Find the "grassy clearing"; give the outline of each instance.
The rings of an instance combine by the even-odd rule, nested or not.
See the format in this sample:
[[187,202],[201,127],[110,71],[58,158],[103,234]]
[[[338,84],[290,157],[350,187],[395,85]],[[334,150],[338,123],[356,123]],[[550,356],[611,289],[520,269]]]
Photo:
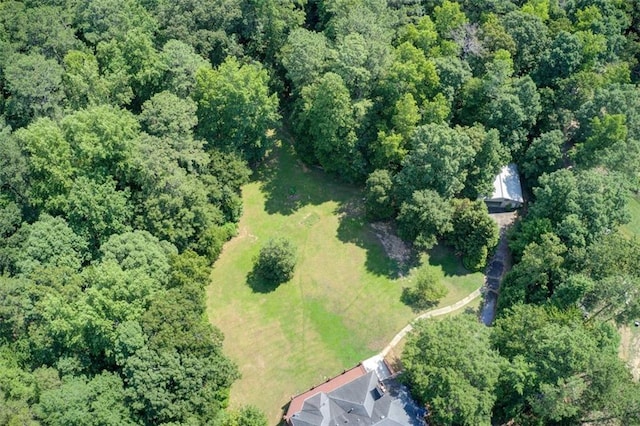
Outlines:
[[448,293],[440,302],[436,308],[450,305],[464,298],[482,285],[483,280],[483,276],[481,272],[471,273],[466,270],[459,259],[455,257],[449,249],[441,246],[436,246],[430,253],[428,258],[424,260],[429,262],[431,265],[441,267],[445,275],[444,282],[448,289]]
[[[621,358],[626,361],[633,375],[636,380],[640,379],[640,328],[632,326],[621,326],[619,330],[621,336],[620,353]],[[621,232],[629,237],[634,236],[640,237],[640,197],[630,195],[628,201],[628,206],[631,217],[631,221],[620,228]]]
[[[239,366],[243,377],[232,386],[231,405],[253,404],[265,411],[273,424],[278,422],[282,408],[292,396],[377,353],[416,314],[400,301],[403,285],[407,285],[407,279],[396,279],[397,265],[387,257],[377,238],[362,217],[360,192],[358,188],[337,182],[320,171],[307,168],[297,161],[290,148],[283,147],[243,190],[244,213],[239,225],[239,235],[226,245],[212,272],[212,282],[208,290],[208,316],[225,334],[225,351]],[[252,268],[253,259],[264,242],[272,236],[285,236],[297,245],[298,262],[293,279],[270,292],[253,289],[247,284],[247,276]],[[460,264],[445,251],[435,252],[432,261],[442,265],[450,289],[447,301],[460,299],[481,285],[482,274],[465,274]]]
[[630,222],[621,227],[621,231],[626,235],[631,236],[633,235],[640,236],[640,197],[630,195],[628,198],[628,206],[631,217]]

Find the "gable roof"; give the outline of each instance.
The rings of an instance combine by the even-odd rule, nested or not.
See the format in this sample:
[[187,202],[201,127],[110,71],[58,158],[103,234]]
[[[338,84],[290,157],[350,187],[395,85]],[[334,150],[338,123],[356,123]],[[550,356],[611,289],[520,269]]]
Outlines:
[[[285,417],[289,424],[293,426],[345,426],[349,424],[353,426],[412,426],[421,424],[420,417],[412,405],[402,398],[394,396],[382,388],[375,371],[371,371],[325,392],[317,388],[312,395],[302,394],[305,398],[300,409],[294,412],[290,409]],[[343,377],[339,375],[336,379]]]
[[511,201],[521,204],[524,202],[520,180],[516,164],[511,163],[502,168],[500,173],[496,177],[493,184],[494,188],[493,194],[486,199],[490,200]]

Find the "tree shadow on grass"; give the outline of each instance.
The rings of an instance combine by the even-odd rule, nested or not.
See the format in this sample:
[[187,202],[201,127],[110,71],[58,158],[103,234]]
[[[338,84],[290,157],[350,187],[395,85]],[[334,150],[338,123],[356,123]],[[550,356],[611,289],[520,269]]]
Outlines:
[[415,257],[413,253],[402,262],[391,258],[387,253],[383,245],[372,228],[370,223],[366,220],[362,204],[356,196],[341,205],[336,212],[340,219],[337,234],[339,240],[346,243],[352,243],[362,248],[366,251],[366,257],[365,266],[368,271],[379,276],[385,276],[389,278],[396,278],[405,274],[413,266],[416,261]]
[[290,215],[299,209],[307,205],[318,205],[328,201],[342,201],[348,198],[355,189],[351,186],[341,182],[317,167],[305,165],[298,157],[290,143],[282,142],[281,146],[274,148],[265,161],[255,172],[252,177],[253,181],[261,182],[261,188],[265,195],[265,210],[270,214]]
[[441,243],[431,249],[428,253],[429,264],[433,266],[437,266],[441,267],[446,277],[447,276],[463,276],[473,273],[464,267],[459,256],[456,255],[451,248],[447,247]]
[[438,305],[439,301],[426,301],[422,300],[417,296],[412,288],[407,287],[403,287],[401,296],[400,301],[412,309],[413,312],[417,314],[418,313],[427,311],[434,308]]
[[279,287],[280,283],[275,283],[267,280],[263,278],[259,272],[258,272],[255,267],[247,274],[246,281],[249,286],[250,286],[254,293],[259,293],[266,294],[270,293],[274,291]]

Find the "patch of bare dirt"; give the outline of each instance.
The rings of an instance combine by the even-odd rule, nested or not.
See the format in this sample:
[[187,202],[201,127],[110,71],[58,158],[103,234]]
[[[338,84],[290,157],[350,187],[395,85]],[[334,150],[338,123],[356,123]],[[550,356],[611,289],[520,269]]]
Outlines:
[[297,165],[300,167],[304,174],[305,173],[309,173],[310,171],[310,170],[301,160],[297,160]]
[[624,326],[619,329],[621,340],[619,350],[619,356],[626,361],[634,379],[637,381],[640,379],[640,335],[634,334],[628,326]]
[[374,233],[382,245],[388,257],[397,262],[400,270],[401,271],[405,270],[411,259],[412,255],[411,247],[396,235],[392,226],[389,222],[376,222],[371,224]]
[[497,223],[498,227],[502,230],[502,229],[510,226],[514,222],[518,214],[516,210],[512,212],[490,213],[490,217]]
[[254,242],[258,240],[257,236],[253,234],[251,234],[246,226],[241,226],[239,230],[238,235],[231,240],[231,241],[235,240],[248,239],[251,241],[255,241]]

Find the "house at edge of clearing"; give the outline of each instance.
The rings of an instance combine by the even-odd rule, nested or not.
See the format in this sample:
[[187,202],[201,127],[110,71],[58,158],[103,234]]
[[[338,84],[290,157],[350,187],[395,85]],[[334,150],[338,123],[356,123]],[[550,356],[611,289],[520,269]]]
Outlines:
[[516,164],[512,163],[503,167],[500,172],[496,177],[494,181],[494,193],[489,197],[482,197],[489,209],[504,209],[506,210],[519,208],[523,205],[524,201],[522,188]]
[[310,390],[292,398],[287,412],[284,418],[289,426],[419,426],[424,425],[424,411],[416,407],[405,388],[396,387],[393,392],[389,391],[384,383],[380,381],[375,371],[367,371],[361,364]]

